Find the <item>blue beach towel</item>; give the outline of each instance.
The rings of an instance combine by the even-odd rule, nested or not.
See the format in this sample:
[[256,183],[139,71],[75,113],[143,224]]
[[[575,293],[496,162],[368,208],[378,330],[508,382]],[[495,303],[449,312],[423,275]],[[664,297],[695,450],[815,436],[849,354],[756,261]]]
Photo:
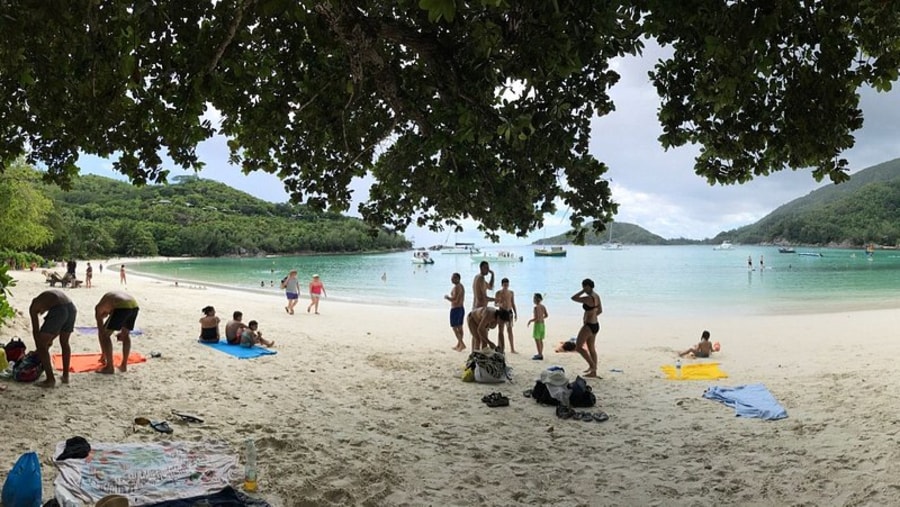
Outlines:
[[268,355],[273,355],[277,353],[276,351],[255,345],[249,348],[238,345],[231,345],[224,341],[217,342],[198,342],[200,343],[240,359],[248,359]]
[[720,402],[735,409],[735,415],[741,417],[761,418],[767,420],[776,420],[786,418],[787,414],[785,410],[775,399],[763,384],[752,384],[733,387],[726,387],[712,386],[704,392],[703,397],[709,399]]
[[[95,327],[75,327],[76,331],[82,334],[97,334],[99,328]],[[139,329],[133,329],[129,334],[133,336],[138,336],[142,335],[142,331]]]

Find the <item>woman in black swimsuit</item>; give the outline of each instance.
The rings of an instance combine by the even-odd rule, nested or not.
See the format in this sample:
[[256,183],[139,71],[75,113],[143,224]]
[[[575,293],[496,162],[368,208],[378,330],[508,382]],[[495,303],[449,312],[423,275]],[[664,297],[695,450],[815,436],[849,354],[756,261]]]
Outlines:
[[594,290],[594,283],[590,278],[582,281],[582,290],[572,296],[572,300],[582,305],[584,311],[583,324],[577,335],[575,350],[588,362],[588,369],[584,372],[586,377],[596,377],[598,358],[595,345],[597,334],[600,328],[597,316],[603,311],[600,297]]
[[204,316],[199,321],[201,326],[200,337],[200,341],[204,342],[215,343],[220,340],[219,325],[220,320],[216,315],[214,307],[208,306],[202,309]]

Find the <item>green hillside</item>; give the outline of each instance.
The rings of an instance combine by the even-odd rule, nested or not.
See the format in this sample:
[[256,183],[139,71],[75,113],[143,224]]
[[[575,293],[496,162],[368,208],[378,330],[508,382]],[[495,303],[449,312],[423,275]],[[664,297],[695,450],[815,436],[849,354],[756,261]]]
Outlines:
[[39,187],[54,202],[48,224],[53,233],[53,242],[37,251],[48,258],[163,255],[168,256],[198,256],[253,255],[266,253],[341,252],[377,251],[410,248],[410,243],[401,235],[372,230],[360,220],[331,213],[314,213],[302,205],[269,203],[221,183],[192,176],[174,178],[173,184],[138,186],[104,177],[88,175],[78,177],[68,192],[54,186]]
[[716,243],[726,239],[735,243],[752,244],[764,243],[821,245],[851,247],[858,247],[868,243],[890,246],[900,245],[900,158],[859,171],[851,176],[850,181],[837,185],[830,184],[781,206],[754,224],[718,234],[711,242]]
[[[593,232],[591,223],[585,226],[588,230],[585,235],[585,245],[597,245],[610,242],[626,244],[655,245],[688,244],[697,242],[683,239],[668,240],[634,224],[621,222],[611,222],[606,225],[606,231],[599,235]],[[550,244],[554,245],[571,244],[574,236],[569,232],[537,241],[533,244]]]

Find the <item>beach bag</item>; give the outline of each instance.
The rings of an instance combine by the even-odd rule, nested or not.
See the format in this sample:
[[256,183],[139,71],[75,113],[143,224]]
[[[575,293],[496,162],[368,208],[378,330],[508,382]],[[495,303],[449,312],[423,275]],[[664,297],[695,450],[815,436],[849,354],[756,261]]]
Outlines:
[[7,477],[2,489],[2,505],[6,507],[42,507],[42,483],[40,463],[36,453],[32,451],[22,454],[18,459]]
[[286,282],[288,278],[289,277],[285,277],[281,280],[280,285],[281,289],[285,289],[287,285]]
[[6,355],[7,361],[16,362],[21,360],[25,355],[27,347],[20,338],[12,338],[4,347]]
[[43,371],[41,361],[35,352],[30,352],[21,360],[16,363],[13,369],[13,380],[20,382],[33,382],[37,380]]
[[552,396],[546,384],[545,384],[539,380],[537,380],[531,394],[532,398],[537,402],[543,405],[551,405],[555,406],[559,405],[560,401]]
[[569,402],[571,407],[593,407],[596,403],[596,398],[592,391],[592,389],[582,377],[577,376],[575,380],[569,384],[570,393],[569,396]]

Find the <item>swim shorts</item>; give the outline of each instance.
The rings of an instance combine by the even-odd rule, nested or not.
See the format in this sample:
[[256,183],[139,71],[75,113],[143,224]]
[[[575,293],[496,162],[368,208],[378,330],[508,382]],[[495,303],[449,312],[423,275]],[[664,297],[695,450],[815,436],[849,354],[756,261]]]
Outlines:
[[545,322],[535,322],[533,330],[533,339],[537,341],[542,341],[545,337]]
[[451,328],[462,327],[465,315],[465,309],[462,307],[450,308],[450,324]]
[[298,293],[290,292],[286,292],[286,296],[288,300],[295,300],[299,299],[299,295]]
[[106,323],[105,328],[109,330],[117,331],[126,328],[129,330],[134,330],[135,322],[140,308],[115,308]]
[[77,310],[74,303],[70,303],[62,304],[51,307],[46,314],[44,322],[40,329],[40,333],[55,335],[62,333],[73,333],[77,314]]

